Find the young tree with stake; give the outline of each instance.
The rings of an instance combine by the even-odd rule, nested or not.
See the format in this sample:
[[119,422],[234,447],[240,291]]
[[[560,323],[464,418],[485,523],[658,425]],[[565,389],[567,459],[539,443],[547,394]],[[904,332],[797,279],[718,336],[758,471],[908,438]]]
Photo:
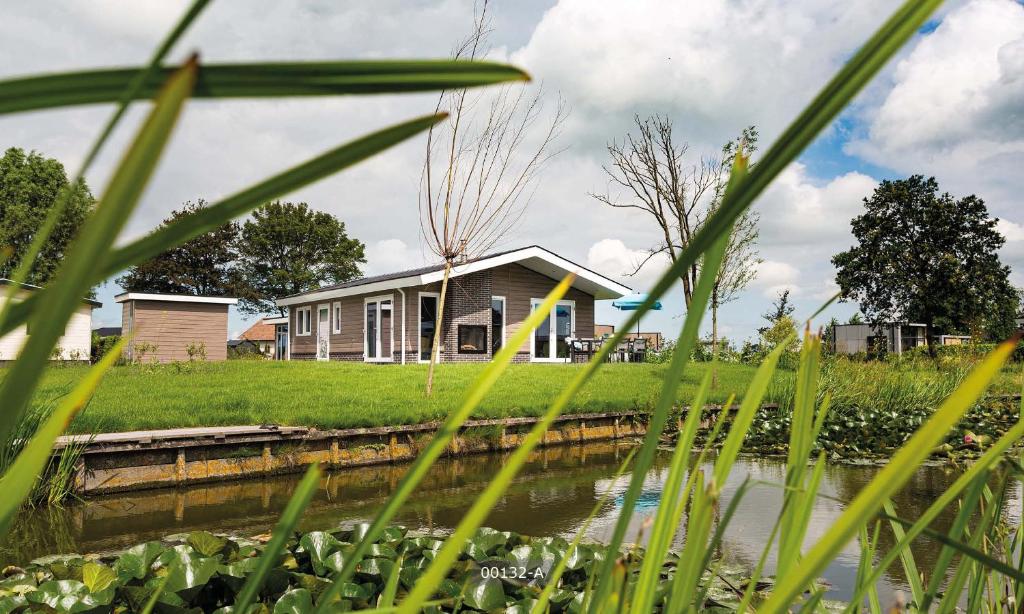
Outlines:
[[[541,90],[530,96],[524,88],[511,86],[471,96],[466,90],[442,92],[435,110],[448,113],[448,120],[429,129],[419,198],[422,235],[430,251],[443,261],[444,266],[426,382],[426,395],[431,394],[443,325],[444,311],[451,270],[459,264],[481,256],[514,228],[522,219],[540,169],[557,151],[551,149],[568,111],[560,98],[552,117],[544,119],[546,127],[536,136],[532,128],[542,120],[543,108]],[[485,1],[475,13],[473,34],[455,50],[454,58],[472,60],[486,55],[488,27],[487,6]]]

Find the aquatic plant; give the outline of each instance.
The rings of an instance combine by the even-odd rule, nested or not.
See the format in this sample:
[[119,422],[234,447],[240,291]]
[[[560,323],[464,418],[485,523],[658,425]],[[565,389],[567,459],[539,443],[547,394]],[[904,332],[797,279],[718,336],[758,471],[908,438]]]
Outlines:
[[[699,411],[691,411],[678,437],[665,498],[654,516],[648,558],[628,543],[627,529],[692,352],[732,225],[767,187],[841,111],[908,39],[927,23],[939,0],[908,0],[867,41],[751,168],[744,151],[737,154],[721,204],[653,287],[643,305],[559,393],[447,538],[419,546],[415,581],[402,585],[403,554],[390,557],[391,521],[464,422],[492,388],[539,319],[532,317],[488,366],[410,468],[373,522],[344,537],[348,544],[318,561],[327,576],[304,587],[279,571],[308,555],[313,572],[319,538],[289,549],[294,528],[319,481],[319,469],[311,466],[260,555],[235,562],[217,536],[202,536],[168,550],[148,545],[116,569],[83,561],[81,579],[49,579],[26,593],[49,607],[81,612],[112,603],[122,578],[147,579],[131,608],[149,612],[159,603],[203,594],[221,571],[237,579],[230,611],[264,610],[260,598],[288,585],[289,601],[273,605],[276,611],[336,612],[365,577],[371,577],[380,596],[357,594],[362,605],[409,613],[442,608],[487,610],[508,605],[507,599],[489,599],[485,575],[465,562],[510,542],[480,528],[553,421],[602,365],[607,353],[687,268],[701,262],[701,274],[621,504],[620,516],[608,544],[593,548],[578,543],[563,557],[565,571],[544,602],[517,604],[517,611],[682,612],[721,606],[714,593],[721,569],[710,555],[722,540],[741,495],[720,511],[721,489],[734,464],[787,342],[763,360],[727,429],[717,420],[710,442],[725,434],[708,474],[692,463]],[[360,62],[201,66],[195,57],[174,70],[161,66],[164,54],[206,3],[197,2],[145,68],[46,76],[0,82],[0,113],[92,102],[119,102],[119,108],[88,158],[90,162],[131,99],[153,96],[154,106],[52,284],[26,301],[8,303],[0,318],[0,334],[33,317],[34,333],[1,385],[0,440],[22,415],[67,318],[89,286],[117,271],[243,213],[265,201],[348,166],[429,127],[441,117],[428,116],[369,135],[246,190],[120,249],[110,247],[149,179],[187,98],[341,94],[459,88],[524,78],[519,70],[494,64],[446,62]],[[871,611],[881,611],[872,587],[879,574],[898,558],[910,569],[907,544],[925,533],[937,511],[960,502],[962,514],[942,542],[945,549],[930,577],[915,591],[913,607],[924,610],[933,602],[946,611],[960,598],[958,587],[966,587],[971,610],[1016,608],[1023,574],[1020,563],[1010,564],[986,551],[995,523],[986,482],[1007,451],[1024,433],[1022,422],[995,441],[919,519],[905,521],[885,512],[886,503],[978,399],[1015,349],[1016,341],[1000,345],[984,358],[895,451],[890,462],[857,495],[819,540],[804,549],[810,511],[816,501],[825,455],[813,449],[829,413],[830,395],[819,399],[820,341],[809,332],[802,343],[790,419],[783,509],[750,581],[734,589],[738,611],[776,612],[825,609],[824,589],[816,578],[848,542],[859,538],[865,558],[851,611],[867,596]],[[47,458],[53,441],[98,383],[118,352],[110,352],[46,420],[0,481],[0,535]],[[560,589],[574,586],[570,565],[581,557],[593,560],[583,588],[562,602]],[[896,545],[884,553],[875,550],[882,521],[898,523],[904,530]],[[774,583],[760,577],[770,548],[780,550],[780,574]],[[669,539],[681,525],[687,531],[686,545],[678,555],[667,555]],[[957,551],[960,555],[950,587],[940,594],[943,578]],[[547,299],[549,306],[566,291],[568,278]],[[699,408],[709,385],[706,378],[694,401]]]

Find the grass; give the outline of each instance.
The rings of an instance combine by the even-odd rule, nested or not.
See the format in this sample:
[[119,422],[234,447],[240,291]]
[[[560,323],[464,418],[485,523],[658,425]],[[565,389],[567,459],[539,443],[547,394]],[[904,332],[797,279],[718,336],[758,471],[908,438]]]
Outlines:
[[[88,433],[198,426],[219,426],[267,423],[324,428],[347,428],[416,423],[443,420],[464,398],[466,390],[484,369],[484,364],[441,364],[433,396],[427,398],[423,393],[427,365],[370,365],[359,363],[341,363],[227,361],[222,363],[192,363],[112,367],[87,408],[73,421],[69,432]],[[836,417],[854,413],[873,422],[868,410],[901,410],[905,418],[921,419],[942,401],[963,378],[964,368],[937,369],[916,364],[913,368],[883,363],[854,363],[840,359],[825,362],[819,386],[832,395],[832,412]],[[582,365],[512,364],[472,415],[476,418],[539,416],[564,386],[581,371]],[[668,364],[606,364],[571,401],[568,411],[576,413],[652,409],[670,366]],[[757,367],[743,364],[720,364],[718,388],[709,391],[708,403],[723,403],[733,392],[741,399]],[[61,396],[86,374],[87,367],[60,366],[47,369],[36,398],[40,403]],[[710,363],[691,363],[675,393],[678,404],[690,404]],[[776,371],[765,399],[769,402],[786,402],[793,397],[794,372]],[[1020,390],[1020,368],[1012,365],[1001,372],[991,391],[996,394],[1011,394]]]
[[[268,423],[333,428],[344,428],[416,423],[443,419],[463,400],[466,391],[483,370],[484,364],[440,364],[433,395],[427,399],[423,393],[427,365],[384,366],[355,363],[325,363],[228,361],[221,363],[192,363],[183,368],[176,365],[112,367],[87,408],[75,420],[68,431],[78,433],[199,426],[215,426]],[[577,374],[583,365],[522,365],[512,365],[472,415],[477,418],[539,416],[565,384]],[[667,365],[645,364],[608,364],[575,397],[569,409],[575,413],[650,409],[663,383]],[[723,402],[729,392],[745,390],[755,367],[740,364],[719,366],[719,388],[710,395],[710,402]],[[86,373],[86,367],[54,367],[47,370],[38,393],[40,399],[58,395]],[[700,364],[689,370],[678,389],[679,400],[689,403],[707,366]],[[780,384],[793,376],[785,371],[776,377]]]

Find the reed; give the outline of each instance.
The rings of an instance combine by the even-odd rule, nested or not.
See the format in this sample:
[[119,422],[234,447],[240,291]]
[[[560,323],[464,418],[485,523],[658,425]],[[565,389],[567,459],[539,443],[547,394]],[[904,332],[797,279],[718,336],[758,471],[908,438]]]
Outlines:
[[[790,406],[783,508],[754,573],[759,578],[770,550],[779,551],[782,571],[776,580],[733,588],[736,609],[769,613],[822,610],[827,606],[817,577],[845,545],[858,538],[863,556],[852,611],[882,609],[873,588],[879,574],[898,558],[907,570],[917,569],[907,545],[922,535],[941,541],[944,550],[933,568],[914,590],[912,609],[949,611],[964,598],[970,612],[1018,609],[1024,580],[1020,556],[1020,530],[1003,526],[997,515],[1005,481],[990,489],[992,472],[1017,472],[1021,466],[1003,457],[1024,433],[1020,424],[1002,435],[919,520],[903,520],[886,503],[980,398],[1015,349],[1016,339],[1000,345],[949,388],[905,382],[886,390],[887,407],[927,400],[936,406],[897,447],[888,463],[816,542],[805,548],[807,529],[825,461],[814,447],[837,403],[856,403],[856,388],[828,391],[831,374],[821,363],[819,338],[805,332]],[[156,168],[184,105],[193,97],[328,95],[453,89],[520,80],[526,75],[511,67],[475,62],[287,63],[205,67],[194,56],[179,67],[164,67],[158,60],[136,71],[100,71],[0,82],[0,113],[118,99],[125,106],[138,97],[154,98],[151,112],[113,174],[94,215],[85,223],[54,283],[34,297],[0,312],[0,334],[33,317],[34,333],[1,385],[0,441],[9,437],[25,414],[50,352],[79,298],[92,285],[113,272],[192,237],[273,198],[356,163],[433,125],[441,116],[419,118],[373,133],[235,194],[198,213],[119,249],[110,247]],[[720,570],[710,554],[729,530],[729,521],[747,485],[719,517],[720,491],[754,422],[756,408],[767,393],[781,350],[761,364],[724,436],[710,473],[691,465],[697,410],[677,435],[668,490],[655,518],[646,557],[624,532],[641,484],[666,425],[690,351],[674,356],[633,469],[612,540],[603,547],[585,549],[577,542],[563,558],[588,555],[593,563],[583,591],[566,602],[552,588],[547,605],[536,599],[529,609],[549,612],[554,606],[576,612],[689,612],[701,610]],[[353,605],[343,597],[360,591],[352,575],[379,577],[384,588],[376,603],[384,611],[409,612],[491,608],[497,604],[478,579],[453,587],[449,575],[455,565],[467,568],[494,543],[494,533],[478,528],[503,495],[550,424],[603,365],[603,353],[575,373],[445,542],[413,542],[421,554],[413,582],[400,582],[412,570],[381,543],[393,542],[388,524],[442,452],[450,436],[480,404],[511,361],[511,352],[503,350],[478,378],[372,523],[345,534],[349,546],[335,550],[330,561],[313,558],[331,580],[286,590],[274,611],[329,612]],[[707,280],[714,276],[733,223],[927,21],[939,0],[909,0],[858,50],[753,167],[739,151],[721,205],[652,288],[647,300],[619,330],[629,331],[687,268],[700,263],[704,270],[677,344],[683,350],[693,345],[707,302]],[[200,578],[236,572],[247,578],[231,611],[247,612],[260,601],[290,534],[316,486],[318,473],[311,468],[261,555],[221,571],[205,552],[224,552],[223,540],[204,534],[160,557],[165,576],[145,593],[147,603],[175,604],[180,592],[202,590]],[[55,439],[91,395],[118,352],[111,352],[44,419],[0,479],[0,536],[31,487]],[[78,583],[50,583],[33,598],[47,604],[78,603],[106,592],[119,577],[92,565]],[[957,504],[961,511],[949,534],[935,534],[927,526],[938,508]],[[328,537],[309,534],[292,554],[315,558]],[[712,453],[725,422],[719,419],[698,453],[702,458]],[[197,2],[161,48],[169,47],[206,3]],[[900,524],[895,547],[879,552],[879,534]],[[140,559],[141,577],[153,569],[144,544],[129,560]],[[682,529],[687,543],[679,555],[669,553],[671,538]],[[565,280],[546,300],[556,301],[570,280]],[[705,402],[706,384],[695,397],[696,406]],[[614,347],[624,333],[620,331],[604,348]],[[518,334],[527,335],[535,317]]]

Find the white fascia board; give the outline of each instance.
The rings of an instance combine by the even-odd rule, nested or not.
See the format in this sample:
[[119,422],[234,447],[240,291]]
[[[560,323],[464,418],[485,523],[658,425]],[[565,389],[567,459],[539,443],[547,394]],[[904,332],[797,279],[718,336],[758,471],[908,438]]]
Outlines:
[[[573,273],[580,279],[585,280],[608,292],[611,298],[618,298],[632,293],[631,289],[539,247],[531,247],[490,258],[476,261],[454,267],[450,274],[451,278],[507,264],[518,263],[531,258],[538,258],[563,270],[567,273]],[[439,271],[422,275],[423,283],[437,282],[443,280],[443,271]]]
[[129,292],[115,296],[115,302],[120,303],[131,300],[142,301],[154,301],[175,302],[196,303],[219,304],[232,305],[238,302],[238,298],[193,296],[187,295],[173,295]]
[[[632,293],[631,289],[539,247],[530,247],[505,254],[454,266],[450,273],[450,277],[456,277],[508,264],[517,263],[533,258],[542,260],[568,273],[576,273],[578,280],[588,281],[589,285],[605,291],[607,295],[599,298],[619,298]],[[356,286],[310,293],[275,300],[276,305],[281,306],[310,303],[348,296],[368,294],[412,286],[424,285],[442,281],[445,272],[442,270]]]
[[418,275],[337,289],[326,290],[278,299],[274,302],[279,306],[285,306],[310,303],[344,297],[380,292],[413,285],[420,285],[422,277]]
[[289,319],[288,316],[278,316],[276,317],[266,317],[261,320],[263,324],[273,325],[282,324],[287,324]]

